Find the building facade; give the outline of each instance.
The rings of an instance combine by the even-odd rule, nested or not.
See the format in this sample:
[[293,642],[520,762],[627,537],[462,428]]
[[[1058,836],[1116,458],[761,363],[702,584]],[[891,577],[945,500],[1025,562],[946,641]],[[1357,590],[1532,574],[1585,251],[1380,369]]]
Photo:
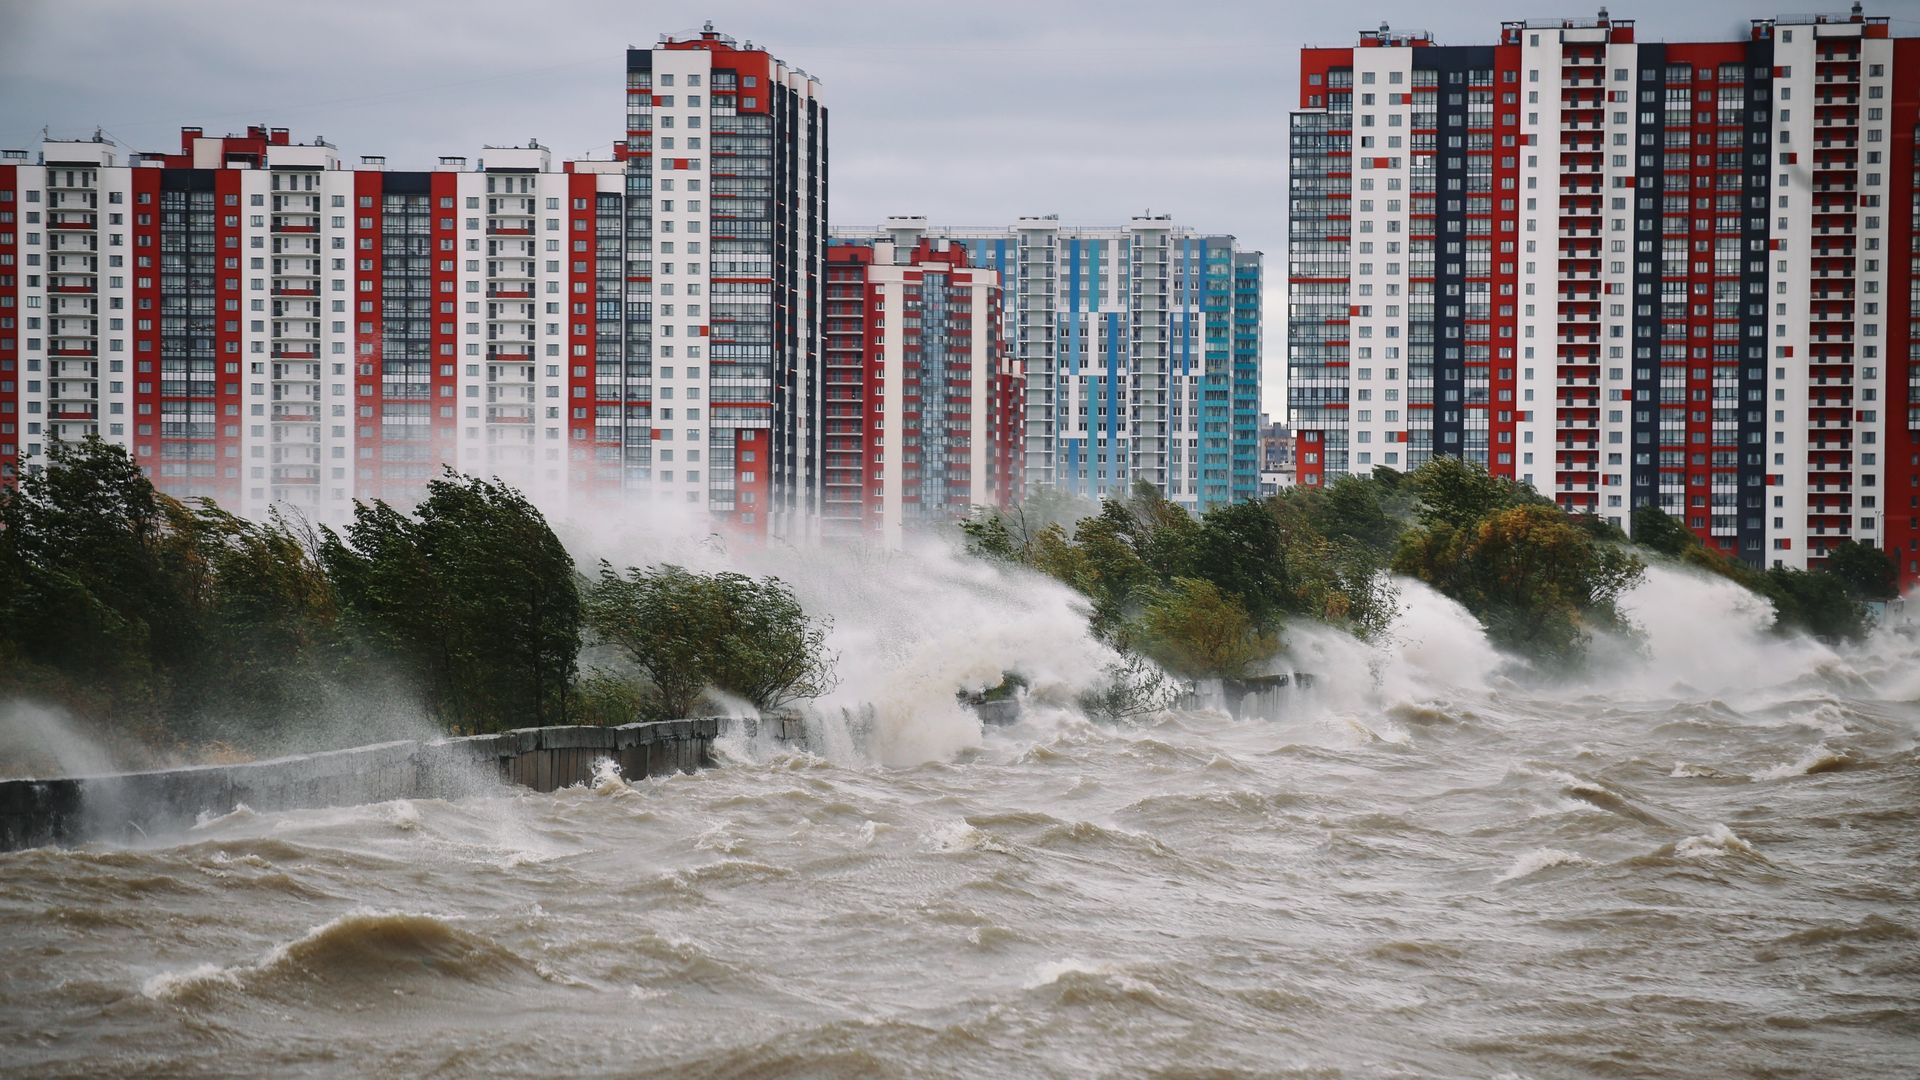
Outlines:
[[702,33],[627,52],[627,131],[615,155],[626,163],[628,240],[624,401],[629,415],[652,408],[645,453],[631,435],[625,446],[630,460],[644,461],[655,496],[704,507],[748,532],[765,530],[772,514],[785,534],[804,533],[820,508],[822,448],[814,423],[821,410],[821,307],[826,245],[828,120],[817,81],[760,50],[713,31],[710,24]]
[[1914,334],[1915,125],[1920,122],[1920,45],[1856,8],[1851,14],[1755,20],[1745,40],[1688,44],[1638,42],[1632,21],[1607,18],[1504,23],[1493,46],[1440,46],[1424,33],[1364,32],[1356,48],[1304,49],[1300,104],[1291,121],[1289,404],[1303,485],[1377,467],[1414,468],[1435,453],[1461,455],[1551,495],[1562,506],[1629,526],[1632,508],[1650,503],[1681,519],[1711,546],[1760,565],[1810,566],[1847,538],[1895,551],[1907,581],[1920,576],[1920,419]]
[[297,144],[283,128],[215,138],[184,128],[179,152],[130,154],[101,137],[0,155],[0,483],[41,459],[51,441],[95,435],[126,445],[164,492],[213,498],[245,515],[284,507],[321,521],[347,517],[356,498],[412,502],[443,464],[516,482],[550,508],[624,489],[709,510],[749,534],[813,509],[818,490],[819,290],[825,255],[826,119],[815,80],[711,30],[627,54],[626,135],[613,160],[558,162],[541,146],[487,147],[476,160],[446,156],[432,171],[392,171],[376,156],[348,165],[329,144]]
[[1010,506],[1022,494],[1023,382],[1017,363],[1008,359],[1001,335],[1001,288],[996,271],[970,266],[966,247],[943,240],[925,239],[903,250],[890,241],[836,244],[829,249],[826,307],[824,405],[821,421],[825,458],[820,529],[828,536],[869,536],[890,547],[900,546],[905,530],[918,523],[964,518],[974,506]]
[[1141,216],[1120,227],[1063,227],[1056,217],[1023,217],[1010,228],[929,227],[924,217],[894,217],[878,227],[835,229],[836,243],[888,242],[907,250],[930,237],[965,248],[973,265],[994,270],[1003,284],[1003,335],[1025,378],[1025,488],[1045,487],[1094,498],[1127,492],[1137,479],[1153,483],[1170,499],[1195,511],[1258,495],[1258,419],[1261,371],[1261,254],[1241,250],[1232,236],[1198,234],[1164,216]]
[[1270,421],[1264,412],[1260,419],[1260,494],[1262,498],[1270,497],[1294,486],[1294,436],[1285,421]]

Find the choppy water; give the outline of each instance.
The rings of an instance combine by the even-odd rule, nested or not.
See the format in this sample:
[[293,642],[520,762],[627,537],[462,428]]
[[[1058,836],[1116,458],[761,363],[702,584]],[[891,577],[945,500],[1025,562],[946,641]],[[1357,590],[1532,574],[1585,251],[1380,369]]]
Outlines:
[[1659,657],[1563,691],[1510,682],[1458,611],[1416,590],[1400,647],[1384,658],[1333,638],[1295,638],[1323,687],[1275,721],[1188,712],[1117,730],[1050,713],[933,761],[905,768],[790,754],[667,779],[564,791],[269,815],[237,813],[146,849],[43,850],[0,856],[0,1066],[47,1075],[649,1073],[689,1076],[1914,1076],[1920,1069],[1919,647],[1892,634],[1848,656],[1764,639],[1725,590],[1668,576],[1638,596]]

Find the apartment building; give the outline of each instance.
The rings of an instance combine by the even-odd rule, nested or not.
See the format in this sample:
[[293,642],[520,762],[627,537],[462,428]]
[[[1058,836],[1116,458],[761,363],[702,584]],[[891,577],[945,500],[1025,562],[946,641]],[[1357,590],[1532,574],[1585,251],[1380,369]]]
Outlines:
[[1743,40],[1701,43],[1641,42],[1632,21],[1607,17],[1504,22],[1495,45],[1442,46],[1422,32],[1365,31],[1355,47],[1303,49],[1299,108],[1290,121],[1289,414],[1298,438],[1300,484],[1379,467],[1415,468],[1434,453],[1461,455],[1550,495],[1565,508],[1629,525],[1632,508],[1651,503],[1682,519],[1710,545],[1756,564],[1806,567],[1847,538],[1895,550],[1908,580],[1920,575],[1920,459],[1914,456],[1914,319],[1915,125],[1920,122],[1920,47],[1856,6],[1852,13],[1755,19]]
[[901,250],[890,240],[834,244],[828,251],[823,429],[825,461],[821,527],[826,536],[868,536],[897,548],[910,526],[965,517],[975,506],[1008,507],[1022,495],[1024,379],[1002,344],[1001,286],[996,271],[970,265],[966,247],[941,239],[924,239]]
[[820,509],[822,446],[815,425],[822,403],[821,306],[827,236],[827,117],[818,81],[755,47],[714,31],[710,23],[702,32],[627,53],[626,134],[615,155],[627,164],[625,407],[630,418],[648,418],[649,450],[641,454],[633,438],[626,443],[631,461],[646,460],[655,497],[704,506],[741,529],[763,532],[775,517],[781,532],[797,536],[811,529]]
[[1152,483],[1173,500],[1194,511],[1257,495],[1261,338],[1261,254],[1241,250],[1232,236],[1200,234],[1165,215],[1142,215],[1119,227],[1063,227],[1056,216],[1020,218],[1011,228],[930,227],[924,217],[892,217],[878,227],[835,229],[835,242],[891,242],[897,250],[910,250],[930,237],[966,249],[971,265],[994,270],[1004,290],[1002,333],[1025,378],[1025,488],[1047,487],[1093,498],[1127,492],[1137,479]]
[[97,435],[124,444],[165,492],[213,498],[245,515],[288,508],[320,521],[345,518],[356,498],[411,502],[443,464],[516,482],[552,509],[622,489],[701,508],[749,534],[814,511],[818,493],[819,291],[825,256],[826,115],[814,79],[710,29],[626,54],[626,133],[612,160],[556,162],[542,146],[485,147],[476,158],[442,157],[430,171],[390,170],[379,156],[349,164],[326,142],[297,143],[285,129],[257,127],[223,138],[184,128],[178,151],[130,154],[101,136],[0,154],[0,483],[34,464],[53,440]]

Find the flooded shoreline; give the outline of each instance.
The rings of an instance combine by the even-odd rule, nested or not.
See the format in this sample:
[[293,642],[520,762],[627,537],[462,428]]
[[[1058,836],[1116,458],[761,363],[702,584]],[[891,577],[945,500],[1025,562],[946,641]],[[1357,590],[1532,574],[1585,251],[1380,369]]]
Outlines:
[[[722,739],[718,770],[593,786],[281,813],[235,812],[152,847],[28,851],[0,856],[0,930],[10,978],[0,982],[0,1066],[37,1075],[632,1073],[687,1076],[1242,1075],[1255,1076],[1902,1076],[1915,1058],[1911,1010],[1920,961],[1916,647],[1904,638],[1877,639],[1855,656],[1754,638],[1745,662],[1661,672],[1653,659],[1625,674],[1552,689],[1503,677],[1444,610],[1413,619],[1365,692],[1324,680],[1277,719],[1234,721],[1217,712],[1172,712],[1131,727],[1099,726],[1046,707],[935,760],[889,767],[861,757],[762,752]],[[1300,668],[1340,672],[1343,643],[1294,640]],[[1654,637],[1689,633],[1686,614],[1639,612]]]

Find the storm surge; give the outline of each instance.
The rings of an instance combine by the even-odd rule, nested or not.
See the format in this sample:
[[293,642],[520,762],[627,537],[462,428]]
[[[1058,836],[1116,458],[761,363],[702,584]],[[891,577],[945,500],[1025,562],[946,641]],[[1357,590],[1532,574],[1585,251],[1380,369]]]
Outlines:
[[[0,982],[1,1061],[30,1073],[526,1073],[689,1075],[1903,1076],[1911,1073],[1913,974],[1920,970],[1919,643],[1891,628],[1841,650],[1770,633],[1764,608],[1729,584],[1658,566],[1622,603],[1639,633],[1603,643],[1579,675],[1541,669],[1493,649],[1465,610],[1414,581],[1398,581],[1400,615],[1376,642],[1295,624],[1272,670],[1313,673],[1240,721],[1212,709],[1173,709],[1119,725],[1090,722],[1073,704],[1116,658],[1088,636],[1081,600],[1056,584],[935,549],[905,553],[740,549],[601,529],[571,538],[589,557],[779,574],[810,609],[831,616],[843,680],[810,720],[828,735],[807,751],[731,743],[721,769],[640,780],[603,773],[576,789],[211,818],[182,839],[147,846],[33,850],[0,857],[0,941],[12,978]],[[954,699],[1014,671],[1029,679],[1020,723],[988,729]]]

